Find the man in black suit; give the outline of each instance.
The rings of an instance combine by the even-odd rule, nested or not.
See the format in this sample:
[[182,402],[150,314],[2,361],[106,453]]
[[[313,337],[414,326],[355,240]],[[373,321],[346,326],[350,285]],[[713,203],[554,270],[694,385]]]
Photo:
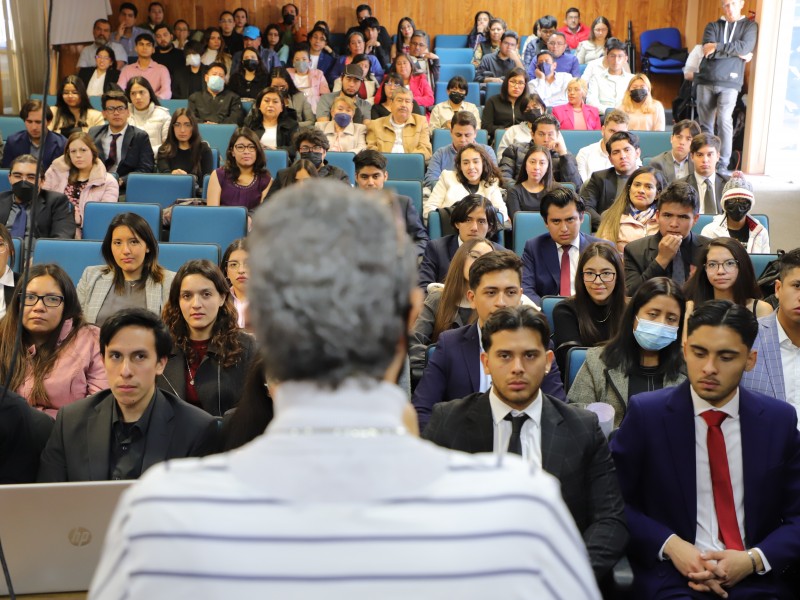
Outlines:
[[692,139],[690,150],[691,157],[695,172],[683,179],[697,191],[700,199],[700,213],[705,214],[718,214],[722,211],[720,203],[725,183],[730,179],[716,172],[720,156],[721,139],[717,136],[707,133],[701,133]]
[[152,465],[169,459],[203,455],[213,450],[216,442],[217,423],[211,415],[156,387],[156,377],[164,371],[172,344],[169,331],[157,315],[145,309],[122,309],[104,323],[100,332],[100,344],[110,388],[59,409],[51,436],[42,454],[38,478],[40,482],[136,479]]
[[125,190],[127,176],[132,172],[153,173],[155,164],[154,155],[147,132],[128,123],[129,112],[127,98],[123,92],[116,90],[111,90],[102,95],[103,116],[109,124],[93,127],[88,131],[97,146],[99,159],[105,163],[108,172],[118,174],[120,190]]
[[33,224],[31,217],[33,192],[36,178],[36,159],[27,153],[19,156],[11,163],[8,178],[13,190],[0,193],[0,223],[4,224],[13,237],[25,238],[32,235],[35,240],[41,237],[73,239],[75,235],[76,224],[70,203],[64,194],[41,190],[44,172],[41,173],[42,177],[36,210],[36,220]]
[[611,136],[606,144],[606,148],[613,167],[608,169],[594,172],[584,184],[579,192],[585,203],[587,212],[591,215],[592,231],[597,231],[599,226],[602,213],[612,205],[628,178],[637,168],[640,153],[639,138],[633,133],[626,131],[620,131]]
[[[388,178],[387,161],[383,154],[375,150],[366,149],[359,152],[354,158],[356,183],[359,188],[366,191],[382,191]],[[410,197],[391,192],[383,196],[390,199],[398,206],[399,212],[403,217],[407,233],[416,246],[416,252],[418,257],[422,256],[429,241],[429,236],[421,221],[419,214]]]
[[[34,483],[36,480],[40,456],[53,427],[53,420],[49,415],[30,406],[25,399],[8,390],[6,396],[0,407],[0,485],[26,483]],[[0,388],[0,397],[4,390]]]
[[628,539],[628,533],[624,517],[624,505],[607,443],[594,413],[568,405],[543,393],[540,387],[553,362],[553,354],[547,347],[550,331],[545,317],[527,305],[499,309],[488,318],[482,328],[483,351],[480,359],[492,382],[490,390],[436,405],[423,437],[443,447],[473,453],[482,452],[515,453],[559,479],[563,498],[583,536],[596,577],[602,580],[622,556]]
[[694,268],[700,268],[699,257],[703,248],[710,240],[691,231],[699,216],[699,202],[696,190],[685,181],[676,181],[667,186],[658,197],[658,209],[657,216],[660,232],[629,243],[624,249],[624,258],[627,296],[632,296],[644,282],[654,277],[670,277],[681,287],[689,277]]

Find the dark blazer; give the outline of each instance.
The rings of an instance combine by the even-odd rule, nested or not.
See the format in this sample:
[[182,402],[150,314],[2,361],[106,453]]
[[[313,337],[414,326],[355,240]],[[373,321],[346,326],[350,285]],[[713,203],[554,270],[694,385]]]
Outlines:
[[[663,598],[669,590],[687,590],[687,582],[669,561],[658,561],[659,549],[672,533],[691,543],[695,541],[697,521],[695,435],[694,415],[689,383],[685,382],[679,386],[634,396],[629,402],[626,416],[610,445],[626,507],[626,514],[631,534],[629,554],[635,577],[635,598]],[[800,555],[800,435],[797,430],[797,415],[792,405],[740,387],[740,414],[744,493],[744,527],[747,547],[759,547],[773,568],[764,576],[749,576],[735,586],[732,598],[775,598],[776,577]]]
[[[722,213],[721,202],[723,188],[729,179],[729,177],[714,173],[714,190],[717,214]],[[692,171],[692,174],[680,180],[688,183],[700,194],[695,175]],[[701,211],[702,213],[704,200],[702,196],[699,197]]]
[[411,198],[407,196],[398,194],[392,194],[395,200],[403,217],[407,232],[410,238],[415,244],[417,249],[416,253],[418,257],[422,256],[429,242],[429,237],[427,231],[423,225],[420,216],[415,207]]
[[[349,186],[352,186],[348,174],[340,168],[325,161],[324,161],[317,171],[318,178],[328,178],[341,181]],[[278,170],[273,179],[273,183],[270,188],[267,197],[271,196],[284,187],[288,187],[293,181],[289,179],[291,166],[286,168]],[[279,137],[280,135],[281,126],[279,123]],[[263,128],[260,133],[263,135]],[[296,121],[294,127],[296,130]]]
[[[1,164],[3,168],[9,168],[14,159],[24,154],[30,154],[31,144],[27,131],[23,130],[12,134],[6,141]],[[57,158],[63,155],[66,142],[66,138],[56,132],[48,131],[45,141],[44,146],[40,151],[43,151],[43,159],[42,172],[45,172],[52,162]]]
[[184,65],[183,67],[171,73],[172,99],[187,99],[193,94],[197,92],[201,92],[205,90],[205,85],[204,76],[207,70],[207,66],[203,65],[200,66],[198,73],[193,73],[190,67]]
[[[25,399],[9,390],[3,403],[0,407],[0,484],[34,483],[36,481],[40,457],[53,427],[53,420],[49,415],[30,406]],[[0,387],[0,395],[4,391]]]
[[[419,384],[413,393],[412,402],[418,414],[420,431],[424,431],[434,406],[438,403],[464,397],[480,391],[480,346],[478,334],[478,322],[441,333],[438,339],[436,349],[432,354]],[[557,364],[553,361],[551,369],[544,379],[541,386],[542,391],[564,402],[566,397]]]
[[[649,166],[659,170],[664,176],[668,183],[670,183],[676,180],[674,161],[671,150],[667,150],[659,154],[651,159]],[[687,159],[688,172],[691,176],[694,172],[694,165],[690,155]]]
[[[76,227],[71,205],[64,194],[42,190],[39,195],[40,205],[37,209],[37,221],[31,229],[31,233],[34,239],[43,238],[53,238],[74,239]],[[0,224],[7,223],[14,199],[13,192],[0,192]]]
[[614,166],[608,169],[593,172],[589,180],[584,183],[580,190],[580,196],[584,200],[586,207],[586,212],[591,215],[592,227],[593,232],[599,228],[601,214],[611,206],[615,200],[617,195],[617,176]]
[[432,240],[427,245],[423,253],[419,267],[418,280],[419,285],[425,292],[429,283],[443,283],[453,257],[459,247],[457,233]]
[[[278,149],[286,150],[289,156],[290,161],[294,160],[296,152],[295,146],[293,142],[293,136],[296,132],[298,128],[298,123],[296,110],[286,107],[280,115],[278,121],[276,135],[276,144]],[[263,136],[265,131],[263,123],[259,113],[253,111],[244,119],[244,126],[250,128],[259,139]]]
[[[255,340],[251,335],[240,331],[238,335],[239,341],[243,348],[243,354],[233,367],[222,368],[216,358],[217,349],[211,344],[206,355],[195,373],[195,389],[201,406],[207,413],[219,417],[236,405],[243,394],[246,375],[256,354]],[[185,373],[187,364],[185,353],[175,344],[164,371],[156,380],[158,387],[182,399],[186,397]]]
[[[112,85],[117,84],[120,75],[120,71],[116,69],[110,70],[107,70],[103,85],[103,93],[105,93],[111,89]],[[78,76],[84,83],[87,87],[96,69],[95,67],[81,67],[78,72]]]
[[[658,254],[658,246],[662,237],[660,232],[634,241],[627,244],[624,250],[624,257],[626,292],[628,296],[633,296],[640,286],[646,281],[655,277],[672,277],[672,268],[671,264],[665,270],[654,260]],[[681,251],[685,262],[698,266],[701,252],[710,240],[703,236],[690,233],[690,239],[682,244]],[[685,243],[691,248],[691,256],[690,261],[684,254]],[[685,271],[688,280],[689,274],[689,267]]]
[[[39,482],[96,481],[107,480],[109,475],[109,462],[114,398],[111,390],[105,390],[68,405],[59,410],[53,431],[42,454],[38,477]],[[148,429],[142,468],[142,472],[154,464],[175,458],[202,456],[217,446],[216,434],[218,426],[214,418],[198,408],[184,402],[173,395],[156,389]]]
[[[13,299],[13,293],[16,286],[19,280],[19,276],[15,271],[13,274],[13,285],[9,286],[3,286],[3,291],[6,309],[7,311]],[[2,390],[0,388],[0,394],[2,394]]]
[[[525,244],[522,258],[523,262],[522,285],[524,294],[538,305],[541,305],[541,297],[548,295],[559,295],[561,270],[556,244],[548,232],[528,240]],[[583,251],[589,244],[596,242],[611,244],[607,241],[580,232],[579,245],[579,251]]]
[[[503,176],[505,189],[511,189],[516,183],[517,177],[524,167],[525,157],[533,141],[527,143],[521,142],[516,142],[505,148],[499,160],[498,166]],[[568,182],[573,184],[576,189],[580,189],[583,183],[577,164],[575,156],[569,153],[562,156],[555,151],[551,151],[550,156],[554,181],[564,183]]]
[[[132,172],[154,173],[155,167],[155,159],[147,132],[129,124],[125,131],[121,146],[121,154],[116,171],[119,177],[120,188],[124,187],[128,175]],[[97,147],[100,161],[105,162],[106,156],[102,144],[102,139],[108,131],[108,124],[91,128],[88,133],[94,140]]]
[[[544,394],[542,398],[541,433],[542,468],[560,480],[562,496],[583,536],[596,577],[600,579],[610,571],[623,554],[629,537],[624,517],[624,506],[608,446],[595,414],[582,408],[568,405]],[[437,404],[422,437],[446,448],[472,453],[493,452],[494,432],[489,392],[472,394],[464,398]]]

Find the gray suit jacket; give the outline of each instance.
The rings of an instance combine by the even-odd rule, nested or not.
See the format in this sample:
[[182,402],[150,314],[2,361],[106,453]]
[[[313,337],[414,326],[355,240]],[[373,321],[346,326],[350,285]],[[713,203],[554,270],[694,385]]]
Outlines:
[[[38,482],[100,481],[109,479],[110,447],[112,436],[112,404],[115,400],[111,390],[105,390],[59,409],[53,430],[41,457],[38,478]],[[150,418],[142,466],[142,473],[155,464],[170,459],[205,455],[216,448],[217,421],[208,413],[156,388],[153,409]]]
[[[107,271],[108,267],[104,265],[86,267],[77,286],[78,298],[88,323],[94,324],[108,294],[113,288],[114,271]],[[164,305],[167,301],[171,284],[175,276],[175,272],[164,269],[164,281],[158,284],[149,277],[146,282],[146,308],[160,316]]]
[[[608,445],[601,431],[595,414],[566,404],[547,395],[543,395],[541,430],[542,468],[560,480],[563,498],[583,536],[595,574],[599,579],[608,573],[622,556],[629,536],[624,516],[624,507]],[[423,432],[423,437],[443,447],[472,453],[493,451],[494,429],[488,392],[472,394],[461,399],[435,404],[430,422]]]
[[786,400],[785,383],[782,367],[781,353],[778,335],[777,311],[759,319],[759,333],[752,349],[757,351],[757,362],[753,369],[744,373],[740,384],[748,390],[762,393],[780,400]]
[[[667,150],[651,159],[649,166],[658,169],[664,176],[668,183],[670,183],[676,180],[674,161],[671,150]],[[694,173],[694,166],[691,157],[687,158],[689,176]]]

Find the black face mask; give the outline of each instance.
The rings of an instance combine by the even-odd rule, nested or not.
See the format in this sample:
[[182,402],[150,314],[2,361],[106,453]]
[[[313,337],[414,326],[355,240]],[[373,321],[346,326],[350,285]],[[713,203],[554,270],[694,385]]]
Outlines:
[[542,113],[537,109],[527,110],[522,112],[522,119],[527,122],[532,123],[541,116]]
[[27,204],[31,202],[35,187],[33,183],[24,180],[20,180],[12,185],[12,191],[15,197],[19,199],[23,204]]
[[284,24],[288,25],[292,25],[294,23],[295,19],[295,15],[290,13],[283,16],[283,20]]
[[453,91],[448,94],[448,97],[451,102],[455,104],[460,104],[465,100],[466,95],[460,92]]
[[749,211],[751,207],[751,203],[747,201],[734,201],[736,202],[728,201],[725,206],[725,212],[729,220],[737,222],[741,221]]
[[639,103],[644,101],[647,97],[648,93],[647,89],[643,88],[637,88],[639,89],[634,89],[630,91],[630,96],[633,102]]
[[242,62],[243,65],[246,70],[251,71],[255,71],[258,65],[258,61],[253,59],[249,59]]
[[323,158],[322,153],[318,152],[300,152],[300,158],[310,161],[317,169],[323,164]]

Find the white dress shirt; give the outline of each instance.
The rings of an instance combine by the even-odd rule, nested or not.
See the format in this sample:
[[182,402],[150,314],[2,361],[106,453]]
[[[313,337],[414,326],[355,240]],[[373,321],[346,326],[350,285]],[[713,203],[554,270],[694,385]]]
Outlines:
[[6,265],[6,269],[4,273],[0,278],[0,319],[5,316],[7,309],[5,301],[5,296],[3,292],[3,287],[5,286],[9,287],[14,286],[14,275],[12,269]]
[[[705,183],[707,178],[711,189],[711,196],[714,200],[716,207],[716,198],[714,185],[715,181],[715,173],[707,177],[704,177],[695,171],[694,176],[696,180],[700,205],[700,212],[705,214],[705,208],[704,204],[707,184]],[[717,214],[716,210],[713,214]]]
[[[480,388],[479,391],[484,392],[488,391],[491,387],[492,381],[491,376],[484,369],[483,361],[479,359]],[[477,324],[478,331],[479,345],[481,352],[484,352],[482,341],[482,322]]]
[[535,77],[530,80],[529,85],[529,92],[538,94],[542,99],[547,107],[554,107],[567,104],[568,100],[566,91],[569,83],[573,78],[570,73],[564,73],[556,71],[552,82],[548,82],[546,78],[541,78]]
[[[575,277],[579,260],[580,250],[579,246],[580,240],[580,233],[570,242],[571,246],[569,249],[570,273],[570,295],[575,294]],[[554,242],[556,246],[558,258],[558,264],[560,268],[563,253],[564,251],[561,244]]]
[[[122,144],[128,125],[126,124],[121,131],[117,132],[121,135],[116,139],[117,153],[117,163],[107,170],[110,172],[115,172],[119,163],[122,159]],[[110,150],[112,138],[113,133],[109,127],[106,131],[106,133],[102,141],[103,150],[107,158],[110,154]]]
[[506,454],[512,431],[512,423],[504,419],[510,412],[513,417],[517,417],[524,413],[529,417],[522,425],[520,436],[523,460],[538,467],[542,466],[541,435],[542,393],[540,389],[535,399],[524,411],[513,409],[502,401],[492,387],[489,396],[494,427],[493,444],[493,450],[495,454]]
[[394,121],[393,117],[390,116],[390,123],[395,133],[395,140],[390,153],[405,153],[403,141],[403,130],[409,123],[414,121],[408,121],[404,124],[399,124]]
[[800,416],[800,397],[797,396],[800,391],[800,347],[794,345],[782,326],[779,319],[776,319],[777,330],[780,349],[781,362],[784,382],[785,399],[793,405]]

